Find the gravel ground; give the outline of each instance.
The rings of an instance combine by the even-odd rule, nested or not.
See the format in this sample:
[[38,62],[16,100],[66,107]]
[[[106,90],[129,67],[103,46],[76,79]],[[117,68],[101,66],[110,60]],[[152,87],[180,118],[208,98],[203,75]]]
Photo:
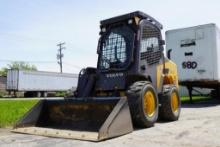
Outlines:
[[95,147],[106,147],[110,146],[117,147],[119,146],[134,147],[138,146],[159,147],[220,147],[220,105],[215,102],[208,102],[204,103],[187,105],[184,105],[182,109],[181,116],[179,121],[166,123],[164,122],[157,122],[154,127],[146,129],[136,130],[133,133],[116,138],[101,142],[93,142],[74,140],[63,139],[42,137],[43,136],[38,136],[19,134],[10,133],[8,129],[0,129],[0,147],[31,147],[36,146],[43,147],[66,146],[64,147],[74,146],[74,147],[78,146],[82,147],[86,146]]

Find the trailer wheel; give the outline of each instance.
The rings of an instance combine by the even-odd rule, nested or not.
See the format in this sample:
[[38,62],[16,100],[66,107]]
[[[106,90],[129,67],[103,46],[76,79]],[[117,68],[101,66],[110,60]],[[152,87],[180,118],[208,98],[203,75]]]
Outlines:
[[157,120],[158,116],[158,98],[155,90],[151,84],[149,83],[151,82],[142,81],[138,81],[140,82],[136,82],[130,86],[127,92],[128,101],[130,109],[133,122],[137,127],[144,127],[144,128],[148,127],[152,127]]
[[170,90],[166,93],[162,95],[159,97],[159,101],[161,105],[159,109],[159,118],[162,120],[171,121],[175,121],[179,119],[181,108],[181,102],[178,92],[177,88],[174,86],[173,86],[169,88]]

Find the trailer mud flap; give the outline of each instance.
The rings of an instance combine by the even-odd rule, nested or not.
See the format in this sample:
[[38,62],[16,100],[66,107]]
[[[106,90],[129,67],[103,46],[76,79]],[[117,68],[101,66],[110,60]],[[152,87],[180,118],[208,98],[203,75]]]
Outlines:
[[31,109],[14,127],[13,132],[46,136],[64,138],[95,141],[99,141],[111,138],[129,133],[133,131],[133,129],[127,98],[125,97],[116,97],[114,98],[86,98],[88,99],[73,98],[54,100],[42,100]]

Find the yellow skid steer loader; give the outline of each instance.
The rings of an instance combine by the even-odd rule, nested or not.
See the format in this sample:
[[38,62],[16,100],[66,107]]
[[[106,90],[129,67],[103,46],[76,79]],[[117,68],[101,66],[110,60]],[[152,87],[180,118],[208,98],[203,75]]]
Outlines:
[[97,141],[103,140],[126,134],[133,131],[133,124],[137,127],[152,127],[158,118],[169,121],[173,121],[178,120],[180,113],[181,105],[178,93],[178,78],[176,65],[165,57],[163,53],[163,48],[164,42],[161,35],[162,25],[152,17],[141,12],[135,12],[101,21],[100,30],[100,37],[97,50],[98,60],[96,68],[89,67],[81,70],[79,74],[78,85],[73,97],[69,97],[62,99],[52,99],[42,100],[31,109],[15,126],[13,130],[15,132],[55,137],[67,138],[84,140]]

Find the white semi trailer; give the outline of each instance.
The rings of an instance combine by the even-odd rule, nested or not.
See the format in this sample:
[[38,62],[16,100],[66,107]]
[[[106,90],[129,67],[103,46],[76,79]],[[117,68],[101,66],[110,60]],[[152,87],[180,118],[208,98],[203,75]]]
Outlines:
[[214,89],[215,93],[219,94],[220,80],[220,32],[216,24],[211,24],[201,25],[192,27],[170,30],[166,32],[166,46],[167,56],[175,62],[178,66],[180,84],[188,88],[190,97],[192,96],[192,91],[193,87],[207,88]]
[[78,80],[78,75],[76,74],[58,73],[54,72],[36,71],[13,70],[12,70],[9,70],[7,74],[7,85],[6,87],[7,91],[12,92],[10,91],[17,92],[15,91],[24,92],[26,97],[27,96],[36,96],[38,97],[43,96],[47,96],[47,92],[67,91],[67,90],[76,88]]

